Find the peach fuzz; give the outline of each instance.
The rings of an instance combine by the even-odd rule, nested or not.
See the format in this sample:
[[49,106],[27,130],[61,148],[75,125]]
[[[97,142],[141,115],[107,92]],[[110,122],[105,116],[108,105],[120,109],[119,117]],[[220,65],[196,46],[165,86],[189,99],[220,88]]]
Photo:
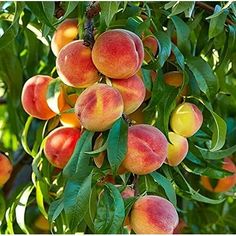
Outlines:
[[124,109],[123,100],[121,95],[118,90],[109,86],[105,84],[95,84],[83,91],[80,95],[75,105],[75,113],[79,118],[82,126],[84,126],[87,130],[94,131],[104,131],[110,128],[117,119],[121,117]]
[[172,234],[174,230],[178,224],[179,218],[176,210],[172,203],[164,198],[157,196],[151,195],[147,195],[149,196],[144,196],[138,199],[133,206],[130,219],[131,221],[131,226],[133,230],[136,234]]
[[79,119],[75,114],[74,112],[70,113],[66,113],[66,111],[73,108],[77,99],[78,99],[78,95],[76,94],[72,94],[68,96],[68,98],[70,102],[70,104],[66,103],[61,110],[60,121],[63,126],[70,127],[74,127],[79,128],[81,127]]
[[62,48],[56,60],[56,66],[58,74],[60,78],[66,85],[78,88],[84,88],[88,87],[98,81],[99,77],[98,72],[92,61],[91,54],[91,49],[83,44],[83,40],[75,40]]
[[167,147],[168,143],[166,138],[162,132],[158,129],[150,125],[136,125],[129,128],[128,132],[128,136],[127,151],[125,158],[122,164],[127,170],[135,174],[144,175],[152,172],[161,167],[165,160],[167,156]]
[[115,79],[126,79],[134,75],[141,67],[144,57],[144,50],[143,45],[141,39],[137,35],[130,31],[122,29],[115,29],[113,30],[109,30],[101,34],[96,40],[92,50],[92,58],[93,62],[98,70],[103,74],[108,77]]
[[227,176],[221,179],[219,179],[216,185],[217,186],[212,186],[209,177],[205,176],[201,176],[201,184],[209,191],[218,193],[223,192],[225,192],[231,189],[236,183],[236,166],[233,161],[229,158],[225,158],[223,164],[222,168],[233,173],[231,176]]
[[52,52],[53,52],[55,56],[58,56],[60,50],[66,45],[77,38],[78,30],[78,23],[77,19],[67,19],[61,23],[57,28],[52,38],[51,45]]
[[158,48],[158,44],[157,39],[152,35],[148,35],[150,36],[146,36],[143,40],[142,39],[144,47],[148,48],[150,52],[148,52],[144,51],[144,60],[148,63],[150,62],[152,58],[151,57],[149,54],[151,52],[153,57],[155,57],[157,53]]
[[13,168],[11,161],[2,153],[0,153],[0,187],[2,187],[9,179],[11,175]]
[[185,137],[190,137],[196,133],[200,128],[203,122],[203,117],[202,113],[195,104],[185,102],[177,106],[173,112],[172,112],[170,121],[170,125],[173,131],[178,134]]
[[64,168],[64,167],[67,163],[71,157],[72,155],[77,142],[80,137],[81,133],[79,129],[70,127],[60,127],[58,128],[57,128],[51,132],[49,134],[46,138],[44,149],[45,156],[52,165],[58,168]]
[[36,75],[27,80],[23,87],[21,99],[23,107],[26,112],[33,117],[44,120],[48,120],[56,115],[49,107],[47,101],[47,91],[49,84],[53,79],[49,76],[41,75]]
[[123,99],[124,105],[124,113],[128,115],[137,110],[144,100],[146,91],[144,83],[138,78],[139,77],[135,75],[127,79],[113,80],[111,80],[112,86],[113,87],[117,89],[120,93]]
[[168,134],[170,142],[172,142],[168,144],[168,153],[166,161],[170,166],[176,166],[180,164],[188,153],[188,142],[186,138],[173,132],[169,132]]

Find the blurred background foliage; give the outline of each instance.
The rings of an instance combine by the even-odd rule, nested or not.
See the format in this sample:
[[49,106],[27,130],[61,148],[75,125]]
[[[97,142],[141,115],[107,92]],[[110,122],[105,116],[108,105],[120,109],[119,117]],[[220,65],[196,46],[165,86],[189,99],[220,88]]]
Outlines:
[[[144,113],[146,122],[151,123],[159,128],[166,134],[168,130],[169,115],[175,106],[175,97],[171,97],[172,91],[167,87],[156,86],[151,80],[149,72],[153,70],[163,73],[178,69],[184,73],[185,83],[189,85],[191,95],[185,99],[196,103],[204,113],[204,124],[199,132],[189,139],[190,149],[186,159],[179,167],[173,168],[164,165],[159,172],[163,178],[150,175],[140,177],[138,185],[140,192],[147,192],[165,196],[174,203],[176,195],[179,214],[186,226],[182,232],[189,233],[236,233],[236,214],[235,187],[226,193],[210,193],[200,185],[200,176],[204,175],[218,179],[230,174],[219,168],[224,157],[232,156],[235,163],[236,139],[236,2],[182,2],[100,2],[101,11],[93,20],[98,33],[113,28],[124,28],[132,31],[140,36],[153,28],[153,35],[158,39],[159,49],[157,57],[152,59],[150,63],[142,66],[146,87],[152,90],[158,96],[154,96],[146,103],[147,107]],[[40,146],[46,130],[50,130],[58,124],[57,118],[46,122],[35,119],[30,119],[23,110],[20,99],[22,87],[26,80],[37,74],[45,74],[56,77],[55,66],[55,57],[50,48],[51,38],[57,26],[67,18],[78,18],[79,26],[85,22],[85,12],[89,2],[14,2],[2,1],[0,5],[0,150],[8,154],[14,166],[12,177],[0,192],[0,233],[40,233],[49,232],[48,222],[42,216],[48,217],[48,210],[50,205],[51,214],[57,219],[51,230],[56,233],[72,232],[64,227],[67,219],[65,215],[55,212],[61,202],[55,201],[61,195],[61,188],[64,184],[63,175],[55,173],[53,169],[44,158]],[[85,226],[83,221],[76,231],[93,232],[85,216]],[[157,110],[162,114],[156,121],[153,117]],[[79,27],[79,37],[84,35],[83,27]],[[94,172],[93,178],[100,178],[101,173]],[[89,203],[88,208],[94,210],[97,206]],[[171,50],[175,57],[174,61],[170,59]],[[176,89],[176,95],[182,91]],[[145,18],[140,17],[145,14]]]

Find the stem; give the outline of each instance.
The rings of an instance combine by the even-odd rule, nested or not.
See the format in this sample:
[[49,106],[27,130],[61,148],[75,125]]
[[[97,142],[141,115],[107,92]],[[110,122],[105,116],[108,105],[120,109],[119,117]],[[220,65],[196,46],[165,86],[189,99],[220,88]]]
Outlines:
[[65,10],[61,7],[61,2],[59,1],[57,2],[55,2],[55,11],[54,16],[58,19],[64,15],[65,14]]
[[[197,0],[196,5],[205,10],[211,13],[214,12],[214,7],[211,6],[203,2],[199,1],[198,2]],[[228,18],[226,19],[226,23],[231,25],[235,25],[235,23],[231,20]]]
[[94,43],[95,42],[93,33],[94,27],[93,19],[101,10],[100,6],[98,1],[95,1],[90,3],[86,10],[86,18],[84,26],[84,32],[85,30],[84,37],[84,45],[89,47],[92,48]]

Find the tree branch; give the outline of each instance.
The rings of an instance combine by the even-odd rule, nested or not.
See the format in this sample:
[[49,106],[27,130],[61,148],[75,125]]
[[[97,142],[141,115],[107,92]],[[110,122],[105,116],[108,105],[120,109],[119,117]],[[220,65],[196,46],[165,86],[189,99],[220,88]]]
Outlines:
[[[214,7],[211,6],[203,2],[199,1],[197,1],[196,4],[197,6],[211,13],[214,12]],[[226,23],[231,25],[235,25],[235,23],[231,20],[228,18],[226,19]]]

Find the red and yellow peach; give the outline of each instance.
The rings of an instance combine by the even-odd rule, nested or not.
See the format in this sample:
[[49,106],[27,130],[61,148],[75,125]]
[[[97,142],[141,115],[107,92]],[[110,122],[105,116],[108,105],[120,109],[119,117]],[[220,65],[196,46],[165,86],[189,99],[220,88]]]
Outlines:
[[116,29],[112,30],[109,30],[101,34],[96,40],[92,50],[92,58],[93,62],[98,70],[103,74],[108,77],[115,79],[125,79],[129,78],[135,74],[141,67],[144,57],[144,52],[143,45],[141,39],[137,35],[130,31],[122,29]]
[[75,40],[62,48],[59,53],[56,62],[56,66],[58,74],[60,78],[66,85],[78,88],[86,88],[98,81],[99,77],[98,72],[92,61],[91,54],[91,49],[83,44],[83,40]]
[[167,156],[167,147],[168,143],[166,138],[162,132],[158,129],[150,125],[136,125],[129,128],[128,133],[128,140],[127,147],[128,149],[124,160],[122,164],[127,170],[135,174],[144,175],[152,172],[161,167],[165,160]]
[[91,131],[104,131],[110,128],[115,121],[120,118],[122,114],[124,109],[123,100],[121,95],[118,90],[109,86],[105,84],[95,84],[82,92],[79,97],[75,105],[75,113],[79,118],[82,126]]
[[80,137],[81,134],[80,129],[69,127],[60,127],[58,128],[57,128],[51,132],[49,134],[46,138],[44,149],[45,156],[52,165],[58,168],[64,168],[64,167],[67,163],[71,157],[75,148],[77,142]]
[[7,156],[2,153],[0,153],[0,187],[2,187],[9,179],[11,175],[13,168],[11,161],[7,158]]

